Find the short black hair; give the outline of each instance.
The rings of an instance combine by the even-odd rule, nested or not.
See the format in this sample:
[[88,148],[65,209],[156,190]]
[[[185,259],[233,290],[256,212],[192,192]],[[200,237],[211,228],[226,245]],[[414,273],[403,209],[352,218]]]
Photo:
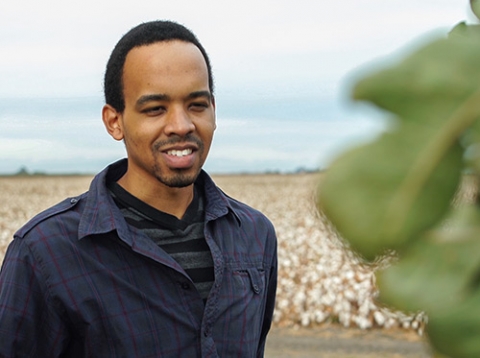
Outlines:
[[158,42],[178,40],[194,44],[201,52],[205,60],[208,72],[209,88],[212,95],[214,91],[213,75],[209,58],[205,50],[193,32],[184,26],[174,22],[157,20],[149,22],[143,23],[133,28],[121,38],[114,48],[107,63],[104,79],[104,89],[105,101],[119,112],[123,112],[125,108],[125,103],[123,89],[123,70],[127,55],[133,48],[153,44]]

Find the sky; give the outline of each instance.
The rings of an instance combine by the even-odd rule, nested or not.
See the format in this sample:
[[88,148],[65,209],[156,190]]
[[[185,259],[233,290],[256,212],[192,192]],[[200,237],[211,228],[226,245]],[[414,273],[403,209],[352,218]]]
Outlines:
[[440,36],[461,21],[472,21],[467,0],[346,0],[342,1],[312,0],[252,0],[232,1],[220,0],[138,1],[86,0],[73,2],[54,0],[1,0],[0,8],[0,174],[16,172],[22,165],[32,171],[57,172],[96,172],[112,161],[125,155],[123,144],[116,142],[107,135],[101,123],[102,81],[106,61],[115,44],[124,33],[141,22],[158,19],[174,20],[192,29],[209,53],[215,77],[218,127],[205,169],[217,173],[272,171],[288,172],[300,169],[325,168],[341,151],[378,135],[385,127],[383,115],[365,105],[351,103],[348,92],[357,79],[395,59],[405,56],[433,36]]

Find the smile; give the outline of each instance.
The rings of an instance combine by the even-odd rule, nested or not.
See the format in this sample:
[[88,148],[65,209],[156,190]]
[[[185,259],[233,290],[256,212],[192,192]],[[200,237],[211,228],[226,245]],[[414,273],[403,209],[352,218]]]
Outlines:
[[172,156],[181,157],[186,156],[192,154],[192,149],[185,149],[183,150],[171,150],[167,151],[167,154]]

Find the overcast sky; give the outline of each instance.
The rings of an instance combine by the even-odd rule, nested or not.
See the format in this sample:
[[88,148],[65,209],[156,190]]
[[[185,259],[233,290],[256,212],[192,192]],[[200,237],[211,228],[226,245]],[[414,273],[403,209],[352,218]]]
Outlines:
[[[360,69],[394,53],[406,53],[431,34],[445,32],[459,22],[471,19],[467,0],[346,0],[342,1],[310,0],[248,0],[236,1],[216,0],[140,1],[84,0],[75,2],[54,0],[0,0],[0,98],[101,97],[103,71],[109,54],[121,35],[140,22],[156,19],[170,19],[184,24],[195,32],[211,57],[216,81],[218,99],[231,103],[253,100],[272,101],[284,98],[314,98],[341,102],[348,98],[349,79],[361,73]],[[3,116],[0,107],[0,172],[7,170],[6,157],[11,158],[17,151],[15,146],[24,145],[24,141],[7,137],[5,127],[13,125],[10,117]],[[324,128],[333,139],[336,131],[339,139],[345,140],[345,133],[356,134],[341,124],[335,128]],[[222,160],[224,154],[242,146],[238,144],[212,153],[214,160]],[[273,149],[263,148],[263,156],[277,156]],[[358,131],[371,130],[369,126],[359,122]],[[322,131],[322,127],[314,126],[315,130]],[[271,116],[269,124],[276,118]],[[319,152],[326,148],[319,146]],[[220,108],[223,102],[217,101]]]

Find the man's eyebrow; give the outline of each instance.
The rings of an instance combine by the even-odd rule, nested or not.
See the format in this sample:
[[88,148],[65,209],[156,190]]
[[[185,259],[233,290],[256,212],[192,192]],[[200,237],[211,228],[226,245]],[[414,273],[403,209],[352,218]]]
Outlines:
[[201,97],[206,97],[210,101],[212,100],[212,96],[210,92],[210,91],[205,90],[203,91],[197,91],[190,93],[187,97],[188,100],[193,99],[195,99]]
[[[136,102],[136,106],[141,106],[149,102],[154,101],[166,101],[170,100],[170,96],[169,96],[165,94],[147,94],[149,95],[144,95],[139,98]],[[205,90],[203,91],[196,91],[191,93],[187,95],[186,99],[189,100],[198,98],[202,97],[206,97],[210,102],[212,100],[212,96],[210,92],[210,91]]]
[[149,102],[154,101],[165,101],[170,99],[170,97],[168,95],[164,94],[147,94],[149,95],[144,95],[139,98],[136,102],[136,106],[141,106]]

